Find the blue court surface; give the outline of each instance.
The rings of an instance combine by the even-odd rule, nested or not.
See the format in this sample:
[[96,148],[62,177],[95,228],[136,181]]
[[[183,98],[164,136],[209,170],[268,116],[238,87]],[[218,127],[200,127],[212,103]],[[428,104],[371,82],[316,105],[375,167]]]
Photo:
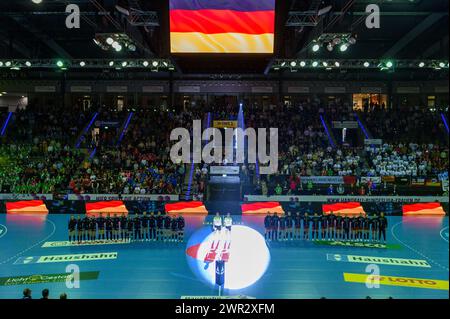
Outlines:
[[[204,217],[187,217],[186,242],[179,243],[140,242],[78,246],[49,247],[49,242],[66,241],[68,215],[49,215],[45,217],[10,215],[2,214],[0,220],[0,298],[20,298],[23,288],[28,287],[32,289],[34,298],[38,298],[42,289],[50,288],[50,297],[55,298],[65,291],[70,299],[79,298],[171,298],[178,299],[184,296],[218,296],[219,290],[213,285],[215,268],[212,264],[206,265],[203,257],[211,245],[231,245],[229,251],[229,261],[225,266],[225,289],[221,294],[231,296],[244,295],[260,299],[269,298],[327,298],[362,299],[368,296],[377,299],[392,298],[421,298],[448,299],[449,268],[448,217],[389,217],[388,248],[344,247],[340,245],[326,245],[302,241],[270,242],[266,245],[263,239],[262,218],[234,216],[236,224],[229,237],[221,236],[213,238],[210,227],[204,224]],[[69,289],[64,281],[50,282],[39,275],[66,274],[66,266],[76,264],[81,272],[99,272],[82,277],[79,288]],[[91,254],[104,259],[76,261],[53,258],[53,262],[40,262],[52,260],[41,256]],[[380,284],[366,283],[367,275],[374,274],[372,269],[379,269]],[[393,262],[393,258],[410,259],[403,262]],[[22,281],[11,277],[28,276]],[[208,215],[205,222],[210,222],[212,217]]]

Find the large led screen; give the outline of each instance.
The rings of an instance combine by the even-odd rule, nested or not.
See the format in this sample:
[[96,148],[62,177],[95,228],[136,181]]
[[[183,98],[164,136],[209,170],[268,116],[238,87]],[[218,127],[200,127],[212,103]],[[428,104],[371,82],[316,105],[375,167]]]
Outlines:
[[274,45],[275,11],[275,0],[170,0],[170,27],[171,53],[262,53],[269,54],[273,53]]

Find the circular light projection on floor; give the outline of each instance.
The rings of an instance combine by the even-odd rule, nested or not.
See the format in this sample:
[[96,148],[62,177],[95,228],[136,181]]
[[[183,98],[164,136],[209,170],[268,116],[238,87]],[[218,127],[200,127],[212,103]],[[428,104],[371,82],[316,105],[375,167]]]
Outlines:
[[255,230],[249,227],[240,225],[235,225],[229,235],[224,229],[218,234],[213,234],[210,227],[205,227],[193,234],[188,243],[186,252],[188,263],[194,273],[200,278],[211,285],[215,285],[215,261],[208,262],[204,260],[209,253],[210,257],[215,255],[215,260],[220,260],[224,253],[228,253],[228,260],[225,264],[225,273],[224,288],[233,290],[246,288],[254,284],[263,276],[266,271],[270,261],[270,254],[263,236]]

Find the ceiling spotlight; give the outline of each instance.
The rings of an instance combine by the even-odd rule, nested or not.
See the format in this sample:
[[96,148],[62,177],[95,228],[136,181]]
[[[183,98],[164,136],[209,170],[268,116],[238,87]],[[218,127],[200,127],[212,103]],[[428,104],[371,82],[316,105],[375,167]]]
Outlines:
[[146,67],[150,64],[149,63],[148,61],[143,61],[143,66]]
[[293,61],[290,63],[291,67],[296,67],[297,64],[296,61]]
[[348,45],[346,44],[342,44],[340,47],[340,51],[343,52],[344,52],[348,49]]
[[6,67],[10,67],[11,66],[11,62],[10,61],[6,61],[5,64]]
[[316,61],[315,60],[312,64],[313,67],[317,67],[318,66],[318,62]]
[[340,67],[340,63],[337,61],[336,60],[335,65],[336,67]]
[[389,68],[391,68],[393,66],[393,62],[391,61],[387,61],[386,63],[386,67]]
[[43,1],[41,0],[32,0],[32,2],[36,4],[39,4]]
[[59,60],[56,62],[56,65],[59,67],[63,67],[64,65],[63,61]]
[[1,60],[0,62],[0,67],[4,66],[3,65],[3,62]]
[[426,65],[425,64],[424,62],[420,62],[418,66],[421,68],[422,68]]
[[134,52],[135,50],[136,52],[136,46],[134,44],[130,44],[128,47],[129,50]]
[[315,43],[312,47],[313,52],[317,52],[320,48],[320,45],[316,43],[316,45]]
[[122,62],[122,67],[126,67],[127,66],[127,62],[125,61]]
[[158,60],[157,62],[156,60],[152,62],[152,66],[155,67],[157,67],[159,63],[158,64]]
[[25,64],[28,68],[29,67],[31,66],[31,62],[30,61],[26,61]]
[[168,66],[168,62],[164,61],[163,64],[166,68]]
[[332,44],[330,43],[328,43],[327,47],[326,47],[329,52],[330,50],[330,53],[333,49],[334,48]]
[[363,67],[367,67],[366,68],[370,66],[370,63],[367,61],[365,61],[363,65],[365,66]]
[[116,41],[113,41],[111,45],[114,49],[115,48],[120,44]]
[[337,45],[341,43],[341,39],[339,38],[334,38],[332,41],[332,43],[333,45]]
[[306,62],[305,61],[301,61],[300,64],[301,67],[305,67],[306,66]]
[[447,65],[443,62],[440,62],[439,65],[439,67],[443,68]]
[[327,65],[329,64],[325,61],[321,63],[323,64],[322,65],[325,67],[329,66]]
[[114,42],[113,38],[109,37],[106,39],[106,43],[109,45],[112,45],[115,41]]
[[114,65],[114,61],[110,61],[109,64],[109,66],[113,66]]
[[348,40],[349,43],[353,45],[354,44],[356,43],[356,38],[352,36],[352,38],[351,36]]
[[79,63],[81,67],[83,67],[87,64],[83,61],[82,61]]
[[118,52],[122,50],[122,47],[119,43],[115,48],[116,51]]

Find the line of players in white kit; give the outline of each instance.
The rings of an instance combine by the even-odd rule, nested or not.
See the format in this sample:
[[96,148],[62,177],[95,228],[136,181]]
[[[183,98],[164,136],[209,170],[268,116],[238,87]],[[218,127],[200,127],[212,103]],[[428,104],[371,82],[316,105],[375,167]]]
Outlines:
[[133,218],[132,216],[123,214],[119,215],[106,213],[106,219],[101,212],[98,217],[85,215],[82,219],[79,215],[77,218],[71,217],[68,223],[69,241],[82,243],[80,242],[103,240],[111,240],[116,241],[120,240],[178,242],[184,242],[184,233],[185,221],[182,215],[163,215],[159,211],[156,215],[152,212],[149,216],[145,211],[142,215],[135,214]]
[[268,212],[264,220],[266,240],[271,241],[304,240],[336,240],[386,242],[386,231],[388,224],[387,220],[383,212],[379,215],[365,216],[361,213],[357,216],[350,216],[332,213],[319,215],[316,213],[311,217],[306,213],[302,215],[298,212],[293,217],[289,211],[287,214],[278,216],[277,212],[272,215]]

